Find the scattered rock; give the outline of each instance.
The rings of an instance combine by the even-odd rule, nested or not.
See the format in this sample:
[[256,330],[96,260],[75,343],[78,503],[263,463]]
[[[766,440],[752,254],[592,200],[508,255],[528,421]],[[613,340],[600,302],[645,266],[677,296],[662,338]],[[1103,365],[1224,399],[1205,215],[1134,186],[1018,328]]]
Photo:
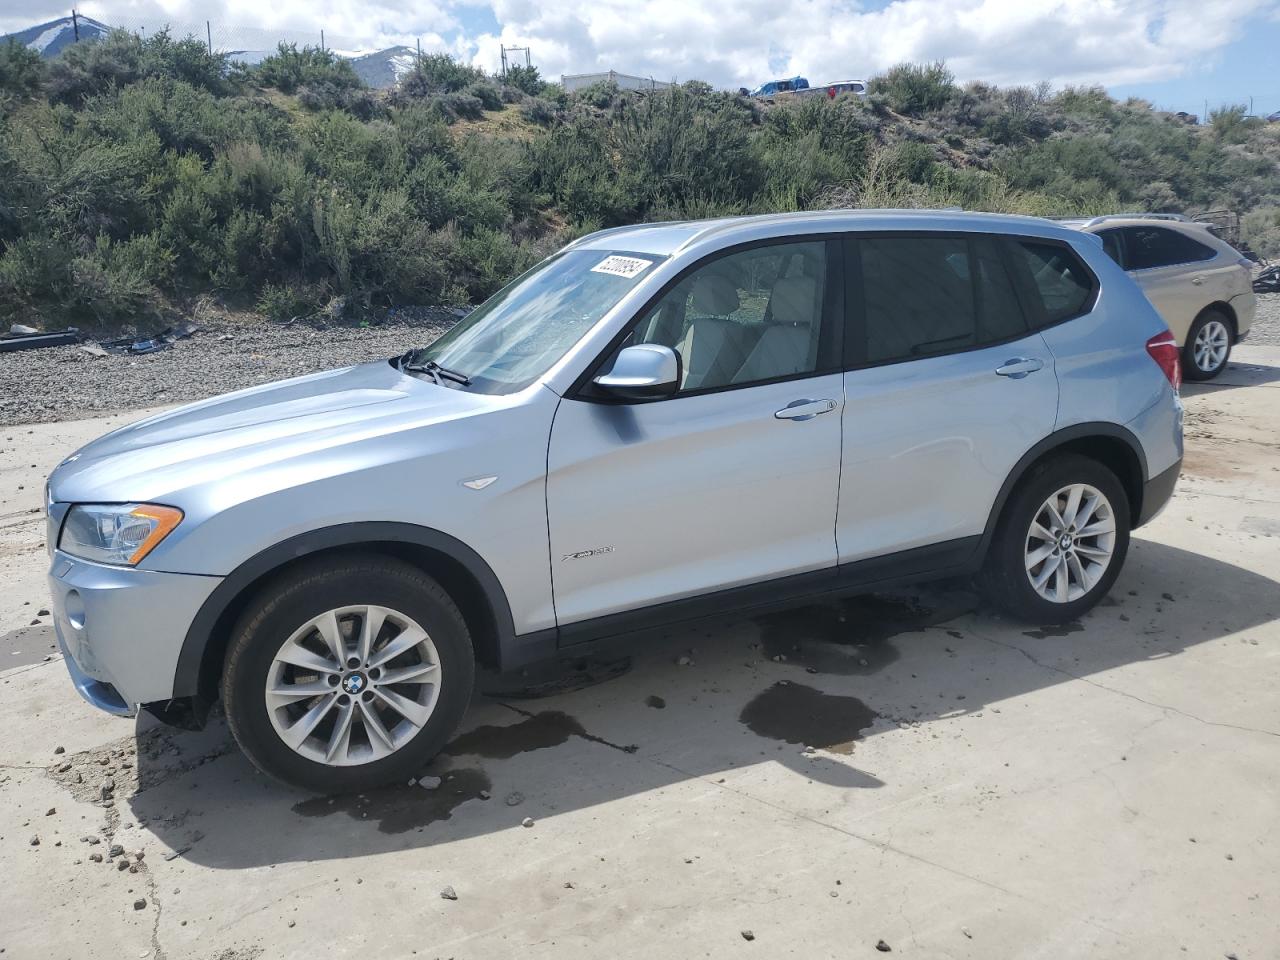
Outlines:
[[675,660],[675,664],[678,666],[690,666],[694,664],[693,658],[687,655],[682,655]]
[[749,942],[754,941],[755,937],[754,933],[750,930],[745,929],[741,931],[741,935],[744,940]]
[[1162,598],[1167,601],[1172,602],[1176,602],[1174,596],[1166,592],[1161,594]]
[[57,756],[65,753],[65,746],[56,746],[54,752]]
[[968,939],[972,939],[972,934],[965,926],[960,928],[962,934]]
[[46,816],[52,816],[56,814],[56,808],[52,807],[46,811]]
[[447,900],[454,901],[458,900],[458,896],[454,889],[450,886],[447,886],[440,891],[440,897]]
[[418,780],[418,785],[424,789],[431,790],[438,789],[442,783],[442,778],[435,776],[424,776]]
[[877,941],[875,948],[878,951],[887,953],[891,951],[892,948],[882,939]]
[[37,615],[42,617],[50,615],[50,610],[42,608],[37,611]]
[[521,793],[514,791],[508,795],[505,800],[506,805],[514,807],[522,803],[525,798]]
[[30,840],[30,845],[34,847],[39,846],[41,842],[39,836],[32,836]]
[[522,820],[521,825],[526,828],[531,828],[535,825],[535,821],[530,817],[526,817]]
[[566,881],[563,885],[563,889],[574,889],[574,884],[570,881]]
[[14,322],[10,328],[10,333],[16,335],[32,335],[38,332],[34,327]]
[[487,800],[491,798],[490,792],[486,790],[481,790],[478,794],[479,798],[483,800]]
[[120,859],[117,863],[117,870],[122,871],[126,870],[130,868],[129,862],[125,859]]
[[89,855],[90,861],[97,863],[103,862],[104,858],[102,853],[98,852],[94,852]]
[[134,910],[142,910],[146,908],[147,902],[145,898],[139,898],[134,901],[133,906]]
[[109,848],[109,855],[113,858],[123,856],[125,851],[122,845],[117,843],[112,843]]

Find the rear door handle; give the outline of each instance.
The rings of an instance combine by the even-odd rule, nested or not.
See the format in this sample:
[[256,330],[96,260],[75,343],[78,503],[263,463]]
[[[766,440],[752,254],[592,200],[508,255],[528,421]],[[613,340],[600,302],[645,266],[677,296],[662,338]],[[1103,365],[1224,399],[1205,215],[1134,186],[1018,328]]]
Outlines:
[[782,409],[775,412],[775,418],[784,420],[805,421],[835,409],[837,405],[835,400],[829,399],[798,399],[790,403]]
[[1038,358],[1017,357],[1008,360],[995,370],[995,374],[1013,379],[1020,379],[1043,368],[1044,362]]

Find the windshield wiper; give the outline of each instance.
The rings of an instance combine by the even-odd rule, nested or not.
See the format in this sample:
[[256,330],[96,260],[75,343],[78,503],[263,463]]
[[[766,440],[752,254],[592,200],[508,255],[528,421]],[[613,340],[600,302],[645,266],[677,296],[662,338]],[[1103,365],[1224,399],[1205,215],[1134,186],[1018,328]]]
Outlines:
[[439,385],[443,385],[444,379],[463,386],[469,386],[471,382],[470,378],[463,374],[445,367],[432,360],[419,364],[408,362],[408,355],[402,359],[400,369],[407,372],[426,373]]

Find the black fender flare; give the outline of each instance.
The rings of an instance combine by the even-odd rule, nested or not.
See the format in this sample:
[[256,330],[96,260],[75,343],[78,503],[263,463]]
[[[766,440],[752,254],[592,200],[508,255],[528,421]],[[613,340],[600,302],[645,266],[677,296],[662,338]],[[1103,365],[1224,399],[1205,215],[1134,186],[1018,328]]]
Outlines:
[[402,522],[367,521],[342,524],[316,529],[285,540],[263,550],[242,563],[226,576],[205,601],[188,627],[175,670],[173,698],[207,696],[211,691],[200,689],[209,645],[229,613],[237,613],[236,604],[255,583],[291,562],[322,551],[346,547],[377,547],[381,545],[397,545],[424,548],[446,556],[465,570],[479,587],[490,609],[499,651],[509,648],[514,632],[512,615],[505,591],[489,564],[475,551],[457,538],[428,527]]
[[[1122,441],[1134,455],[1140,472],[1138,496],[1149,477],[1148,465],[1144,449],[1135,434],[1122,425],[1105,422],[1085,422],[1060,429],[1042,439],[1025,452],[1010,471],[999,491],[991,509],[982,537],[979,553],[980,557],[985,555],[1009,496],[1031,466],[1047,454],[1074,441],[1103,437]],[[1135,524],[1138,516],[1135,511],[1134,518]]]

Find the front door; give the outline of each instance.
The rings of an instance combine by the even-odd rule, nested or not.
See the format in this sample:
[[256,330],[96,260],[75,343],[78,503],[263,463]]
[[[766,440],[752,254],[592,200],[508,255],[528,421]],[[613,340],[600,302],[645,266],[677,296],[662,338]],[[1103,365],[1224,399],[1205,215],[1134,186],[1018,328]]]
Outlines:
[[748,247],[713,256],[685,272],[645,309],[624,343],[666,343],[681,355],[683,375],[681,391],[668,399],[647,403],[613,403],[567,396],[560,404],[552,426],[548,462],[547,499],[554,596],[558,623],[562,625],[796,574],[832,568],[836,562],[834,523],[839,478],[842,387],[832,293],[837,279],[828,265],[828,247],[838,253],[836,241],[804,239]]

